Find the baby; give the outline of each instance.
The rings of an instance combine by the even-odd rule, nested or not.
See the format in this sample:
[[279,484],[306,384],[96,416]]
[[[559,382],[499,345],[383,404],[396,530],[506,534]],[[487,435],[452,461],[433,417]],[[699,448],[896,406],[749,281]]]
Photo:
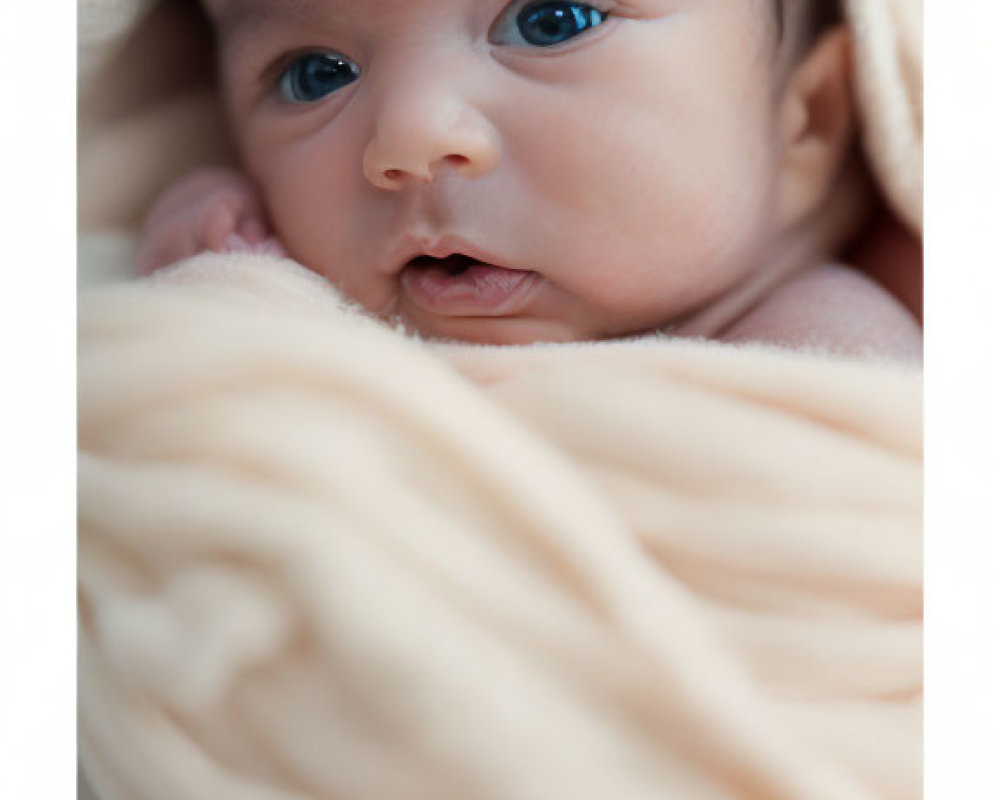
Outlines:
[[831,0],[322,0],[204,0],[218,42],[221,87],[244,172],[204,169],[167,190],[149,215],[139,258],[144,273],[204,250],[284,253],[325,277],[371,312],[426,337],[499,344],[606,339],[656,332],[733,341],[760,341],[832,352],[917,360],[921,351],[921,327],[896,299],[860,272],[830,260],[859,222],[857,196],[843,193],[853,135],[849,39]]

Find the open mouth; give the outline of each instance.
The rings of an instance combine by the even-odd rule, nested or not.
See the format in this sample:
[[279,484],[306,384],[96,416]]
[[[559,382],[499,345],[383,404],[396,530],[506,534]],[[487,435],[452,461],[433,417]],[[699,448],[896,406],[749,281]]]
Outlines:
[[428,268],[441,269],[448,277],[455,277],[463,275],[471,266],[483,263],[463,254],[455,253],[444,258],[440,258],[424,255],[413,258],[406,265],[406,269],[421,269]]
[[536,284],[539,277],[538,272],[507,268],[479,260],[461,253],[453,253],[440,258],[427,255],[418,255],[406,262],[400,277],[402,287],[407,296],[418,306],[427,311],[454,316],[496,316],[513,313],[526,301],[530,288]]

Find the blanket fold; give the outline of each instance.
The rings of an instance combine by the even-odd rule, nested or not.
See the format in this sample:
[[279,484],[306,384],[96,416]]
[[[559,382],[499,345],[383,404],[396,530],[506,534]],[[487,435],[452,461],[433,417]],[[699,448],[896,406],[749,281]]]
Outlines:
[[89,775],[102,798],[655,798],[905,798],[919,795],[920,555],[919,376],[909,371],[770,351],[661,340],[501,349],[425,344],[371,322],[294,262],[208,254],[147,281],[89,292],[80,311],[81,741]]

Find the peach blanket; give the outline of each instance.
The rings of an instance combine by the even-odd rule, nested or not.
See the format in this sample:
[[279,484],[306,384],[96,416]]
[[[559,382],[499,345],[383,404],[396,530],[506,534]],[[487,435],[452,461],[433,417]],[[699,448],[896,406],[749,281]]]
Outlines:
[[80,423],[81,748],[87,773],[105,800],[289,798],[782,798],[804,800],[917,797],[920,783],[921,612],[919,375],[904,370],[702,343],[651,340],[594,345],[499,348],[426,345],[358,316],[323,282],[290,261],[210,254],[152,280],[88,291],[81,308]]
[[[628,800],[653,799],[883,800],[921,796],[921,377],[907,369],[770,350],[664,339],[508,348],[426,344],[370,321],[344,302],[329,285],[292,262],[249,256],[202,255],[147,281],[105,279],[128,269],[129,228],[161,177],[214,151],[211,136],[167,159],[163,141],[210,112],[210,95],[190,88],[145,105],[129,92],[154,76],[120,71],[121,60],[158,51],[143,23],[172,3],[85,0],[81,6],[82,99],[92,98],[81,122],[82,281],[80,320],[79,422],[80,750],[86,779],[99,800]],[[919,226],[918,177],[905,149],[920,146],[917,116],[871,122],[867,136],[887,153],[879,173],[900,214]],[[859,0],[851,5],[859,34],[913,55],[895,19],[911,3]],[[900,56],[861,70],[888,81],[885,98],[913,101],[912,63]]]

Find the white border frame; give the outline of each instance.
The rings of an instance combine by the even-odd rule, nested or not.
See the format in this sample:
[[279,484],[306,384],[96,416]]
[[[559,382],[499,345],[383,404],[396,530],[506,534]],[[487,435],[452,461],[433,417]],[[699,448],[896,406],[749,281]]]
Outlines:
[[76,797],[75,510],[75,137],[76,5],[68,0],[21,0],[4,5],[0,30],[0,176],[0,222],[3,280],[0,296],[0,508],[0,710],[0,797],[21,800]]
[[[0,798],[69,798],[75,791],[75,456],[75,348],[75,188],[75,4],[67,0],[8,3],[0,31],[0,83],[2,90],[0,228],[4,231],[4,281],[0,299],[0,361],[5,379],[0,401],[0,639],[3,644],[0,684],[5,688],[0,717]],[[1000,797],[1000,563],[1000,244],[1000,54],[996,45],[1000,24],[1000,5],[994,0],[929,0],[927,7],[927,446],[927,636],[926,797],[930,800]]]
[[926,291],[926,386],[927,436],[925,572],[926,578],[926,638],[925,788],[928,800],[960,798],[1000,798],[1000,530],[1000,240],[1000,47],[1000,5],[994,0],[929,0],[926,6]]

